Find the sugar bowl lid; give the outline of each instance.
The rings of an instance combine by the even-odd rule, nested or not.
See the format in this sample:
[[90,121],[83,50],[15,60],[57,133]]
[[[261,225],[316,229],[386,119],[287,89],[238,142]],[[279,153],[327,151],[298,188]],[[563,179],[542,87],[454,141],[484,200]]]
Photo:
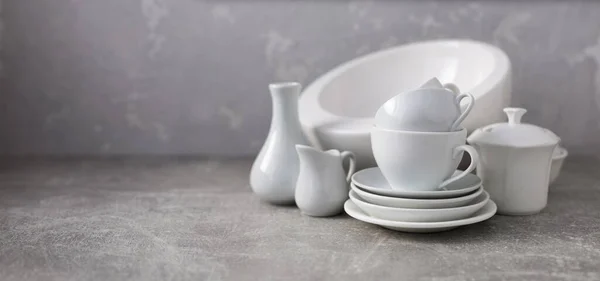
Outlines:
[[487,144],[499,146],[518,147],[522,148],[529,147],[534,147],[555,145],[561,140],[558,136],[549,130],[535,125],[525,123],[521,123],[521,118],[528,111],[523,108],[505,108],[504,111],[508,117],[508,123],[498,123],[486,126],[476,130],[468,137],[467,141],[471,144]]

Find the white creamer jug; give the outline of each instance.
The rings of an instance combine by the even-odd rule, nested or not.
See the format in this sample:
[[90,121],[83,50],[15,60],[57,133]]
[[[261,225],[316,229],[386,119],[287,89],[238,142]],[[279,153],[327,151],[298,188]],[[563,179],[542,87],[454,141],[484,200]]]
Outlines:
[[[331,216],[339,214],[342,211],[344,203],[348,198],[349,186],[350,179],[355,169],[355,157],[353,153],[348,151],[329,150],[324,152],[305,145],[296,145],[296,149],[300,160],[300,172],[295,191],[295,201],[302,213],[311,216]],[[349,168],[346,174],[343,168],[343,162],[347,157],[349,160]]]

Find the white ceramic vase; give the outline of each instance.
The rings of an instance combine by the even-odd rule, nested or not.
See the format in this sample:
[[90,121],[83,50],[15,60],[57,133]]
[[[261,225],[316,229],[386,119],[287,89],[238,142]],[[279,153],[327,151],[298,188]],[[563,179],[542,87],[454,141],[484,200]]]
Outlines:
[[252,166],[250,174],[250,185],[254,193],[258,195],[262,200],[275,204],[294,204],[294,193],[299,172],[299,160],[295,148],[296,144],[308,145],[308,142],[302,132],[298,112],[298,100],[301,87],[299,83],[290,82],[290,83],[269,84],[272,101],[272,117],[270,129],[266,140]]
[[[342,212],[344,203],[348,198],[349,185],[350,179],[355,169],[355,157],[353,153],[348,151],[329,150],[324,152],[305,145],[296,145],[296,149],[300,159],[300,171],[295,192],[295,201],[302,213],[306,215],[319,217],[336,215]],[[345,159],[349,159],[349,168],[347,174],[343,168],[343,163]]]

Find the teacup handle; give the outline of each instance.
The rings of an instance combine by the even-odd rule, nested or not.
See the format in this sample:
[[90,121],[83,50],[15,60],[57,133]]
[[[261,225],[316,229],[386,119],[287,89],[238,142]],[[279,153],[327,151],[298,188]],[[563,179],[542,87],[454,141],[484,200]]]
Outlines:
[[353,153],[349,151],[344,151],[340,154],[342,162],[347,158],[349,159],[349,168],[348,173],[346,179],[347,183],[350,183],[352,175],[354,174],[355,168],[356,157],[355,157],[354,153]]
[[451,83],[447,83],[443,85],[443,87],[453,92],[458,95],[459,93],[460,95],[460,91],[458,87],[458,86],[454,85],[456,84]]
[[455,99],[455,101],[458,106],[460,106],[460,102],[465,98],[469,98],[469,102],[466,107],[461,113],[461,114],[455,121],[452,125],[450,131],[455,131],[468,115],[474,105],[475,98],[474,100],[474,98],[471,94],[467,93],[466,93],[458,95]]
[[446,180],[440,185],[440,189],[444,189],[449,184],[461,179],[474,170],[479,162],[479,157],[477,152],[472,146],[468,145],[460,145],[455,148],[453,154],[453,158],[458,157],[462,151],[467,152],[471,159],[470,166],[462,172],[456,176],[450,178]]

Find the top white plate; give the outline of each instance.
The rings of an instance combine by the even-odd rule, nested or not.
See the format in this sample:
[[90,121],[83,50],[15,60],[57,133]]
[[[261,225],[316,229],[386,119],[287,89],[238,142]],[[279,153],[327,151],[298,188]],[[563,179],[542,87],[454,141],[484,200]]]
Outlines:
[[[392,189],[378,167],[373,167],[356,172],[352,177],[352,183],[365,191],[385,196],[421,199],[435,199],[456,197],[465,195],[475,190],[481,185],[482,181],[476,174],[468,174],[463,178],[451,183],[442,190],[428,191],[406,190]],[[455,174],[463,171],[457,170]]]

